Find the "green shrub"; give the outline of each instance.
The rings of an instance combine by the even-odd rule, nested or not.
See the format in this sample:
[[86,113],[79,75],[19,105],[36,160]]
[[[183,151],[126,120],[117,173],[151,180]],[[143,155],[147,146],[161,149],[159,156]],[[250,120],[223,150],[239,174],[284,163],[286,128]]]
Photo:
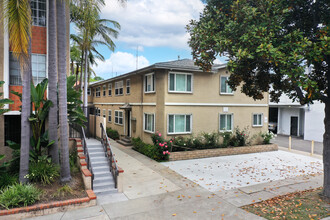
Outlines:
[[220,139],[219,141],[220,134],[217,132],[207,133],[203,132],[205,133],[202,133],[202,136],[204,144],[204,148],[209,148],[207,149],[214,148],[218,148],[220,145]]
[[25,206],[33,204],[40,199],[41,191],[34,186],[35,185],[27,184],[23,185],[18,183],[16,184],[8,187],[1,191],[0,196],[0,206],[1,206],[7,209],[14,207],[18,207],[23,205]]
[[276,135],[272,132],[270,131],[266,131],[268,132],[262,133],[260,135],[263,139],[263,144],[270,144],[270,142],[275,136]]
[[240,146],[245,146],[249,143],[246,141],[248,140],[248,136],[249,136],[247,132],[246,133],[246,129],[241,130],[237,127],[236,127],[232,136],[230,143],[230,145],[235,147]]
[[58,189],[57,190],[53,195],[53,197],[64,197],[66,195],[71,195],[73,194],[73,190],[72,189],[69,185],[65,184],[64,186]]
[[74,149],[70,152],[69,157],[70,169],[71,173],[74,173],[79,172],[79,169],[77,165],[77,150],[76,148],[72,148]]
[[18,179],[19,178],[15,175],[10,174],[6,172],[2,173],[1,172],[0,179],[0,189],[4,189],[3,188],[14,184],[17,183]]
[[56,180],[60,175],[59,172],[59,168],[58,166],[53,164],[46,160],[40,160],[42,161],[35,162],[31,162],[29,169],[29,174],[27,175],[28,179],[32,182],[40,182],[45,185],[46,184],[50,184]]
[[114,130],[110,128],[106,128],[107,136],[112,139],[114,140],[118,140],[119,138],[119,134],[117,130]]
[[221,134],[223,138],[222,147],[225,148],[229,147],[231,143],[232,133],[230,132],[225,132]]

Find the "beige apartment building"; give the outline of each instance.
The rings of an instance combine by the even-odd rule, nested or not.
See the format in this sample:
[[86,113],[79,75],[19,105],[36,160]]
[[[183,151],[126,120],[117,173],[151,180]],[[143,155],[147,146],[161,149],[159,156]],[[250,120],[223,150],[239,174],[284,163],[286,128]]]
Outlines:
[[226,82],[229,75],[225,65],[214,65],[211,72],[204,72],[194,65],[192,60],[184,59],[175,61],[158,63],[123,75],[90,84],[88,91],[88,98],[89,106],[97,108],[98,114],[106,118],[107,126],[118,131],[120,135],[131,137],[140,137],[144,142],[151,143],[151,134],[158,131],[167,139],[176,136],[181,136],[217,131],[233,131],[236,127],[243,128],[248,128],[251,135],[268,129],[268,96],[262,100],[256,101],[240,92],[240,87],[234,93]]

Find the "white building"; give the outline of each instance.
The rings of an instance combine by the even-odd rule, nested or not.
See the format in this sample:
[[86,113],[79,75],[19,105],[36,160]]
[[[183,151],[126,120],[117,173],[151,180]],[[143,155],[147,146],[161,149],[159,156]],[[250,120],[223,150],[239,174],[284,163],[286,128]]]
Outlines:
[[286,96],[282,95],[279,103],[269,102],[269,121],[277,123],[277,133],[279,134],[295,136],[299,136],[304,138],[304,140],[313,140],[321,142],[323,141],[324,125],[324,104],[317,101],[313,104],[301,106],[298,102],[294,102]]

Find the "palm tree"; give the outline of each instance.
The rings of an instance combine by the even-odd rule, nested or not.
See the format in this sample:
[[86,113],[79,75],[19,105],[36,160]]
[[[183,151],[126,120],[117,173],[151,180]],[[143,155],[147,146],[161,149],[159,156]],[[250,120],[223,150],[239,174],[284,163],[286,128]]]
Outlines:
[[48,123],[49,129],[49,140],[56,142],[50,147],[49,153],[52,158],[52,163],[59,164],[58,140],[58,122],[57,91],[57,50],[56,45],[57,47],[56,38],[56,4],[55,0],[49,0],[48,7],[48,70],[49,88],[48,86],[49,92],[49,99],[53,104],[49,112],[49,119]]
[[28,119],[31,113],[31,95],[30,97],[31,89],[32,74],[31,63],[31,15],[30,0],[3,0],[4,8],[4,16],[6,28],[9,32],[9,43],[14,56],[18,59],[21,67],[22,83],[23,88],[22,99],[21,122],[21,139],[20,162],[19,180],[23,183],[26,183],[28,179],[26,177],[28,173],[29,165],[30,135],[31,137],[30,126]]
[[57,0],[56,3],[57,33],[58,71],[59,103],[59,114],[60,136],[60,154],[61,176],[61,182],[67,182],[71,180],[70,167],[69,163],[68,134],[67,106],[67,94],[66,71],[67,43],[66,34],[66,0]]

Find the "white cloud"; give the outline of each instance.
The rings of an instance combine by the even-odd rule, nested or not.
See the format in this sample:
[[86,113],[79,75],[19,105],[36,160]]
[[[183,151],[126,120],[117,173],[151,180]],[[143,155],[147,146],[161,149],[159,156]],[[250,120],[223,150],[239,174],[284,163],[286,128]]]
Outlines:
[[[93,68],[97,75],[102,77],[106,79],[132,71],[136,70],[136,56],[130,53],[124,52],[120,52],[120,51],[111,54],[110,58],[105,60],[105,62],[100,61],[98,62],[98,66],[94,66]],[[138,56],[138,67],[139,69],[150,65],[148,60],[143,56]]]
[[204,6],[200,0],[131,0],[127,1],[126,6],[122,7],[118,2],[118,0],[107,0],[105,8],[102,9],[102,16],[109,19],[114,20],[120,23],[122,28],[119,36],[118,41],[127,43],[133,46],[161,46],[177,48],[188,48],[187,42],[189,38],[189,34],[186,33],[185,27],[191,19],[198,19],[199,13],[203,11]]

